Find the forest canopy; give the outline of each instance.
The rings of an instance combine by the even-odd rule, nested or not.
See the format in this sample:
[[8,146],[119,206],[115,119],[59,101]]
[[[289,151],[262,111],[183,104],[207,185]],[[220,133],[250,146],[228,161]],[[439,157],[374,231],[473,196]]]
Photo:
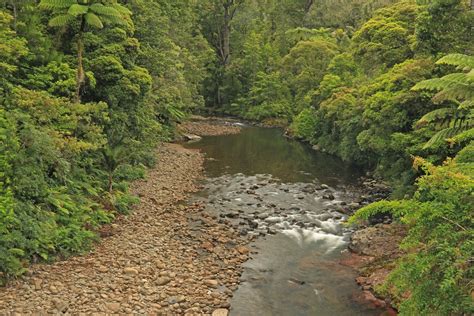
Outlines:
[[389,214],[409,227],[409,234],[403,245],[411,254],[400,261],[387,285],[404,315],[467,314],[474,312],[472,301],[474,122],[474,14],[472,1],[460,0],[264,0],[107,0],[1,0],[0,16],[0,279],[4,280],[23,274],[31,262],[49,261],[86,251],[97,238],[97,229],[119,214],[127,213],[138,199],[127,192],[130,182],[144,176],[146,168],[153,165],[156,144],[174,137],[176,125],[192,113],[230,115],[270,125],[284,126],[291,136],[309,143],[318,150],[338,156],[390,182],[394,189],[392,200],[380,202],[359,211],[353,218],[354,223],[380,212]]

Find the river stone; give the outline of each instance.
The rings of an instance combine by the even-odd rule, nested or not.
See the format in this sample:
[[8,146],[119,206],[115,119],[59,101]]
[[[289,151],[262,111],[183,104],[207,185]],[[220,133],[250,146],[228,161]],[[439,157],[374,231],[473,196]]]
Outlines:
[[198,141],[202,139],[203,138],[197,135],[191,134],[183,134],[183,137],[188,141]]
[[229,313],[227,309],[219,308],[221,309],[217,309],[212,312],[212,316],[227,316],[228,314]]
[[166,277],[160,277],[156,279],[156,283],[158,286],[162,286],[168,284],[171,280],[170,278]]
[[205,280],[204,283],[209,286],[212,287],[217,287],[218,285],[218,281],[216,280],[208,279],[210,280]]
[[249,248],[248,248],[244,246],[239,246],[235,249],[241,254],[246,254],[250,252]]
[[123,269],[123,272],[128,275],[138,275],[138,273],[139,273],[137,269],[129,267],[127,267]]
[[115,302],[111,303],[106,303],[105,306],[108,312],[109,311],[115,313],[119,311],[121,307],[120,303],[116,303]]

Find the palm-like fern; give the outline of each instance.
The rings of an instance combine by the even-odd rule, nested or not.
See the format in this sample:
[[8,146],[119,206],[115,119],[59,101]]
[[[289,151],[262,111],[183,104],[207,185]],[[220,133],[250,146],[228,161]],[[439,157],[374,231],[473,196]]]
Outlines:
[[53,27],[63,27],[77,20],[81,21],[77,36],[78,64],[76,79],[76,102],[80,102],[80,92],[85,80],[85,75],[83,67],[83,33],[89,28],[101,29],[105,24],[124,24],[126,20],[132,13],[125,7],[117,3],[110,3],[104,4],[99,1],[95,0],[41,0],[39,7],[45,9],[54,11],[54,17],[49,21],[49,25]]
[[423,81],[415,85],[412,89],[416,91],[424,90],[437,91],[432,100],[436,103],[440,103],[444,101],[452,101],[453,107],[443,107],[428,113],[417,122],[417,128],[429,124],[433,125],[438,131],[424,146],[425,149],[439,144],[447,140],[455,142],[466,137],[458,137],[461,135],[471,135],[474,128],[474,57],[461,54],[450,54],[437,61],[437,64],[445,64],[455,66],[459,72],[453,73],[440,78],[435,78]]

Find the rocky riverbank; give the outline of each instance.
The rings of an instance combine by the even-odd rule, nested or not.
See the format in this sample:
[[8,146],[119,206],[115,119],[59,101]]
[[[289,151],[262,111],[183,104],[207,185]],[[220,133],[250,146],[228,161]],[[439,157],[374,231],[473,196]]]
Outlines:
[[[396,312],[391,308],[392,304],[390,297],[383,295],[378,291],[378,287],[383,284],[394,267],[395,262],[403,253],[399,248],[400,243],[406,235],[406,228],[399,224],[393,222],[389,215],[373,217],[367,224],[361,226],[352,234],[349,246],[349,250],[341,261],[341,264],[354,268],[360,276],[355,279],[363,291],[356,299],[370,304],[375,308],[388,307],[392,314],[396,315]],[[390,189],[388,185],[379,181],[373,179],[361,178],[360,189],[360,195],[347,211],[351,214],[361,207],[380,200],[388,198],[390,194]]]
[[8,287],[0,289],[0,314],[51,313],[68,313],[75,314],[100,312],[105,313],[176,314],[202,314],[227,315],[228,299],[236,288],[241,271],[240,264],[247,259],[248,249],[243,246],[243,242],[233,229],[203,211],[203,206],[199,204],[186,205],[182,203],[190,193],[199,190],[195,180],[201,176],[203,157],[199,152],[185,149],[175,144],[164,144],[157,150],[158,162],[155,168],[149,171],[147,179],[135,183],[132,191],[141,198],[141,202],[130,216],[119,218],[110,228],[107,235],[91,253],[48,265],[33,265],[26,276],[10,283]]
[[241,129],[241,124],[237,121],[231,118],[207,117],[193,115],[189,121],[184,122],[178,126],[178,132],[183,136],[184,140],[196,140],[195,136],[214,136],[223,135],[236,134],[240,133]]

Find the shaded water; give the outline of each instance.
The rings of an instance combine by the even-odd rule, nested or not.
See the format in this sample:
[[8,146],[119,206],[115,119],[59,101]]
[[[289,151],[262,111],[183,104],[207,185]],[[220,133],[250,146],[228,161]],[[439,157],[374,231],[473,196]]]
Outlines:
[[299,142],[283,137],[281,129],[269,128],[247,127],[239,134],[222,136],[206,137],[201,141],[187,146],[193,148],[199,148],[206,153],[208,158],[215,159],[208,162],[205,167],[206,172],[209,177],[216,177],[226,174],[242,173],[247,175],[264,174],[270,174],[284,182],[310,182],[316,179],[330,185],[344,184],[356,180],[359,175],[357,171],[333,156],[314,151],[308,146]]
[[353,183],[359,175],[357,171],[331,156],[316,152],[304,144],[284,138],[281,134],[281,130],[250,127],[244,129],[241,134],[205,138],[201,141],[186,146],[201,149],[208,159],[205,166],[207,177],[203,189],[198,198],[206,200],[206,209],[224,220],[229,220],[242,235],[254,240],[250,246],[259,252],[246,262],[241,282],[231,302],[231,315],[380,315],[383,311],[370,309],[357,303],[352,298],[361,292],[354,281],[355,275],[353,270],[338,264],[342,251],[346,249],[351,232],[341,224],[347,217],[338,211],[347,194],[345,186]]

